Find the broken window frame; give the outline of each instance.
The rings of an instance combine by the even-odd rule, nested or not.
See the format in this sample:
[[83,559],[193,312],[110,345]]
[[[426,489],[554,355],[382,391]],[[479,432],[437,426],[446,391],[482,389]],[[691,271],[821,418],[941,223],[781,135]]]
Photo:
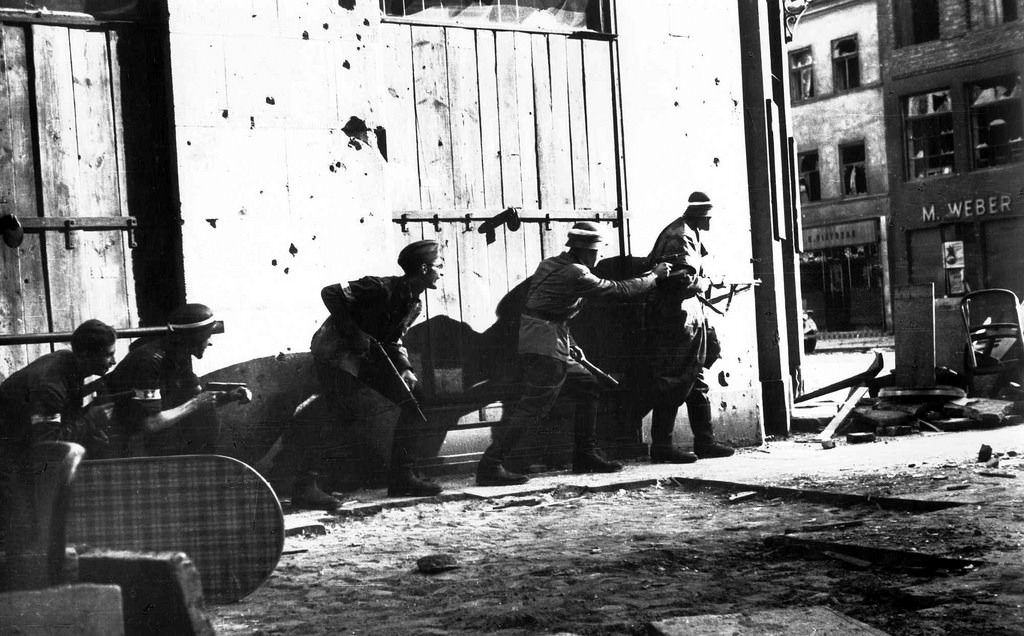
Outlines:
[[[831,45],[833,80],[833,91],[838,92],[851,90],[857,88],[861,85],[860,76],[859,49],[858,35],[852,35],[832,40]],[[839,52],[840,45],[853,42],[852,52]]]
[[940,39],[941,33],[939,0],[894,0],[894,17],[896,21],[897,48],[912,45],[919,44]]
[[[486,28],[492,30],[510,30],[530,32],[614,37],[615,33],[612,6],[612,0],[387,0],[380,0],[380,6],[383,20],[437,26],[454,26]],[[585,4],[583,11],[565,10],[566,5]],[[582,14],[582,20],[567,21],[574,14]]]
[[811,47],[805,47],[789,53],[791,99],[795,103],[808,100],[815,96],[815,88],[813,68],[814,63],[812,49]]
[[951,91],[947,88],[902,97],[903,126],[904,130],[906,179],[913,180],[951,174],[955,171],[954,132],[954,123],[952,110]]
[[[798,153],[799,181],[801,204],[816,202],[821,200],[820,166],[820,158],[819,151],[817,149]],[[807,162],[813,159],[813,165]]]
[[966,6],[968,26],[970,30],[988,28],[1015,21],[1018,17],[1018,12],[1016,0],[969,0]]
[[841,190],[844,196],[860,196],[868,194],[866,171],[866,146],[863,140],[855,142],[842,144],[839,147],[839,154],[841,170],[840,174],[842,183]]
[[[971,126],[972,169],[981,169],[1020,162],[1024,157],[1024,101],[1022,97],[1022,83],[1020,74],[1014,75],[1010,74],[966,85],[969,119]],[[992,123],[1001,122],[1002,130],[994,135]]]

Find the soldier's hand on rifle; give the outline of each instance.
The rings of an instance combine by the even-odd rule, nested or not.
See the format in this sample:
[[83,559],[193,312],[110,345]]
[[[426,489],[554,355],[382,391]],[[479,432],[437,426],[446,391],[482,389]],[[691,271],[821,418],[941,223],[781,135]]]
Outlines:
[[672,264],[665,262],[659,262],[651,269],[658,279],[664,278],[670,275],[672,270]]
[[410,391],[414,390],[418,383],[418,379],[414,372],[410,369],[406,369],[400,373],[400,377],[405,383],[408,387]]

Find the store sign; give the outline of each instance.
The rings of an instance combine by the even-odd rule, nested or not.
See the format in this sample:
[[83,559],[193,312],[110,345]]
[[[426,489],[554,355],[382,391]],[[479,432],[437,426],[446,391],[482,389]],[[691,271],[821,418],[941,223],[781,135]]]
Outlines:
[[804,228],[803,233],[804,251],[873,243],[878,242],[878,221],[874,219],[813,228]]
[[1004,194],[985,197],[957,200],[934,204],[923,205],[921,209],[922,222],[945,222],[961,220],[967,220],[977,217],[999,214],[1004,214],[1012,211],[1012,196]]

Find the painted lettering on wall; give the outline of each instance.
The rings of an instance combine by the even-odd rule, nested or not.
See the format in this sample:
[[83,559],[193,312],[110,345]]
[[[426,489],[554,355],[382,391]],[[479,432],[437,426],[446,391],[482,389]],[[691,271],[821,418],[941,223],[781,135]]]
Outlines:
[[936,204],[932,203],[923,205],[921,209],[921,220],[926,223],[931,222],[954,221],[989,215],[1009,213],[1012,209],[1012,196],[1004,194],[952,201]]

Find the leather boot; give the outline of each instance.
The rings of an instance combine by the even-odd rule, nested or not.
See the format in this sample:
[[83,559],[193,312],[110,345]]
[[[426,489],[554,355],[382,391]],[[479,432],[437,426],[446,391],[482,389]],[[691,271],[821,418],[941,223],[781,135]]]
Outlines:
[[301,509],[324,510],[328,512],[335,512],[341,505],[341,501],[320,489],[317,483],[318,473],[305,473],[297,477],[293,485],[291,496],[291,504],[293,508]]
[[697,456],[692,453],[683,451],[673,446],[672,441],[672,434],[678,409],[674,406],[655,406],[652,411],[650,458],[651,463],[692,463],[697,461]]
[[436,483],[424,480],[416,476],[411,467],[399,467],[391,471],[388,482],[388,497],[400,497],[404,496],[421,497],[434,496],[440,494],[443,488]]
[[573,456],[572,472],[577,474],[588,473],[610,473],[619,471],[624,467],[621,463],[606,459],[601,451],[595,448],[587,450],[576,449]]
[[523,484],[530,480],[527,476],[517,473],[505,469],[500,461],[485,456],[478,464],[476,475],[476,484],[479,486],[505,486]]
[[596,443],[597,435],[597,400],[595,396],[580,401],[577,405],[574,433],[574,447],[572,472],[577,474],[586,473],[608,473],[620,471],[623,467],[621,463],[608,460],[598,448]]
[[707,404],[687,404],[690,425],[694,435],[694,453],[701,459],[724,457],[732,456],[736,450],[715,440],[713,433],[711,419],[711,405]]

